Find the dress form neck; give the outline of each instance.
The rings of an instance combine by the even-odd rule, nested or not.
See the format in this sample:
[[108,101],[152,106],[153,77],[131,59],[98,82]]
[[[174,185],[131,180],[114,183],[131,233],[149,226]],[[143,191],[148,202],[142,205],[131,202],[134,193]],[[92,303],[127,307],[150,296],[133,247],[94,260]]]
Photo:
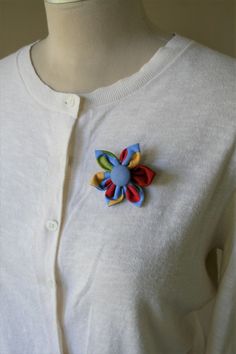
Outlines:
[[139,69],[153,54],[171,38],[170,34],[152,26],[146,15],[141,1],[127,0],[90,0],[88,1],[77,1],[73,3],[54,4],[45,2],[45,6],[49,33],[47,37],[34,46],[31,53],[34,66],[42,80],[56,90],[75,92],[89,92],[101,86],[109,85],[123,77],[128,76]]

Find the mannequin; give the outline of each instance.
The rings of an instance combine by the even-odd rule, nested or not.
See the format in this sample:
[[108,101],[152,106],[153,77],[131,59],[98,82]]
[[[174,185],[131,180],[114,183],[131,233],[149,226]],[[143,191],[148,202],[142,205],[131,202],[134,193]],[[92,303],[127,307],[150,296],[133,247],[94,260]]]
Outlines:
[[48,36],[31,47],[31,58],[33,66],[41,79],[54,90],[79,94],[92,91],[99,87],[109,85],[122,78],[131,75],[138,70],[152,57],[159,47],[164,45],[174,35],[165,32],[151,24],[145,13],[141,0],[88,0],[84,1],[76,0],[45,0],[45,7],[49,32]]

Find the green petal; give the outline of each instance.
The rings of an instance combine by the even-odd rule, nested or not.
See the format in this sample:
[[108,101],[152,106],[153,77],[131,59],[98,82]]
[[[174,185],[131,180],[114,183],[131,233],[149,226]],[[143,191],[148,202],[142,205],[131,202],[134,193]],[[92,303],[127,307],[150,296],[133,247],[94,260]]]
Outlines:
[[97,161],[100,167],[104,168],[103,169],[111,171],[113,168],[115,166],[119,164],[119,161],[115,155],[109,151],[105,150],[96,150],[95,153]]

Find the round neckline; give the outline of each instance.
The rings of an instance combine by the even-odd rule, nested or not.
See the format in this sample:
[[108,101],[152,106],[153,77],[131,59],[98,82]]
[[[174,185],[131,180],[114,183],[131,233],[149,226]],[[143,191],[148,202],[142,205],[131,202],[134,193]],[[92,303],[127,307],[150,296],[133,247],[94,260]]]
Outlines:
[[[99,87],[92,91],[79,93],[58,91],[45,83],[39,76],[33,64],[31,56],[31,47],[42,39],[38,39],[20,48],[17,52],[17,65],[19,73],[30,95],[34,97],[40,104],[50,109],[75,115],[78,113],[79,102],[81,98],[85,98],[86,104],[90,106],[98,106],[115,102],[144,86],[148,82],[155,77],[156,78],[163,70],[171,65],[175,60],[194,40],[181,35],[176,32],[172,32],[172,36],[163,46],[159,47],[149,60],[143,64],[139,70],[132,74],[122,78],[109,85]],[[65,103],[69,96],[72,96],[77,103],[69,106]]]

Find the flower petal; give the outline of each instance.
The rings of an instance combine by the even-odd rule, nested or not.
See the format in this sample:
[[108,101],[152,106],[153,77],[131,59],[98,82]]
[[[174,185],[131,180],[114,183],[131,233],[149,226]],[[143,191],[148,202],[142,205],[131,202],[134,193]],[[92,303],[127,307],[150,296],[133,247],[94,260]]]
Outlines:
[[131,174],[131,178],[134,183],[142,187],[145,187],[151,184],[154,177],[155,177],[156,173],[150,168],[144,165],[139,164],[134,168],[132,169]]
[[144,200],[144,190],[139,186],[132,183],[127,184],[129,185],[123,187],[124,189],[125,195],[128,201],[132,202],[135,206],[140,207],[141,207],[142,204]]
[[105,171],[107,172],[100,171],[102,172],[97,172],[91,179],[89,183],[91,185],[95,187],[100,190],[105,190],[107,187],[107,182],[110,178],[110,171]]
[[118,186],[113,184],[113,186],[110,186],[109,191],[107,190],[105,194],[105,198],[108,205],[109,206],[111,206],[121,202],[124,198],[125,197],[124,194],[123,188],[122,186]]
[[[109,177],[103,180],[101,184],[101,187],[105,190],[107,190],[113,182],[112,181],[110,177],[109,175]],[[110,174],[110,171],[106,171],[109,172]]]
[[109,151],[103,150],[95,150],[95,155],[98,163],[103,169],[111,171],[115,165],[116,166],[120,164],[120,163],[118,159],[114,154]]
[[115,195],[114,194],[116,186],[110,179],[109,184],[107,189],[106,190],[105,195],[107,198],[111,198]]
[[137,143],[132,145],[131,145],[122,150],[122,151],[119,158],[122,165],[124,165],[131,169],[138,165],[139,161],[140,163],[141,155],[139,143]]

